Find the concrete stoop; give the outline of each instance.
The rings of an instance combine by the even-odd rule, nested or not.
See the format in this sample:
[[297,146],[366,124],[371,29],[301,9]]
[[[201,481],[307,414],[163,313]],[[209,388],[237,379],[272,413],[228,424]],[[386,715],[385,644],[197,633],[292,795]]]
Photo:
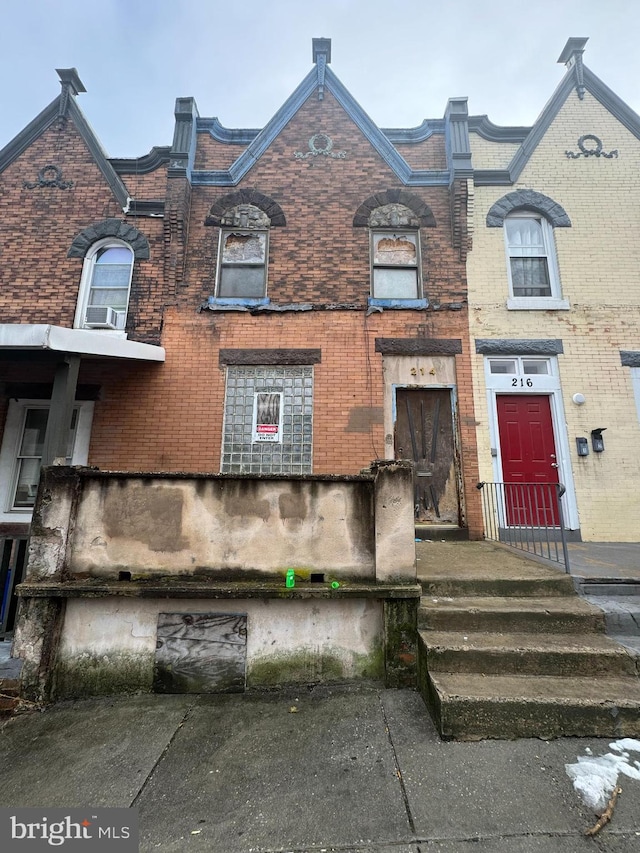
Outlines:
[[[640,736],[640,677],[638,657],[605,634],[604,612],[577,595],[570,578],[558,569],[530,561],[487,543],[467,543],[466,549],[444,543],[420,550],[419,574],[424,592],[419,611],[418,667],[421,691],[443,738],[462,739],[579,736]],[[456,559],[452,549],[460,549]]]

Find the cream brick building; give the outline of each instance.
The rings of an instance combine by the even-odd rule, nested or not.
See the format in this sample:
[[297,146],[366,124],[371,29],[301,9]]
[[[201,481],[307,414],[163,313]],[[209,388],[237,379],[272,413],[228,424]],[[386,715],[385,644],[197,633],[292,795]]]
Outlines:
[[[567,489],[562,503],[566,526],[587,541],[640,541],[640,118],[581,62],[586,39],[570,39],[558,61],[567,64],[567,73],[532,128],[498,128],[484,117],[469,117],[469,147],[473,168],[473,249],[468,258],[469,311],[480,478],[484,481],[561,482]],[[598,452],[598,436],[602,436],[604,449]],[[462,153],[466,142],[458,141]]]

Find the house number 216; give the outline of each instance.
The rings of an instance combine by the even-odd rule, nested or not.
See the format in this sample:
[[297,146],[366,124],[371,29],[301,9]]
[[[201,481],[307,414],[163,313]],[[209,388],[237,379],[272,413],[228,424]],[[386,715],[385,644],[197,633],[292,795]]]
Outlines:
[[527,378],[526,381],[522,378],[518,379],[519,378],[512,378],[512,387],[521,387],[525,386],[531,387],[533,386],[533,382],[531,378]]

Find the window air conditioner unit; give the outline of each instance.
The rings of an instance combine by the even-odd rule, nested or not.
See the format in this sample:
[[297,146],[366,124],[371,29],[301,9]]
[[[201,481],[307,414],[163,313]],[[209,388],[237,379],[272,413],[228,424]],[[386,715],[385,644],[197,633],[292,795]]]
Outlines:
[[86,309],[85,322],[85,326],[89,328],[93,328],[118,329],[119,313],[112,308],[107,306],[91,306]]

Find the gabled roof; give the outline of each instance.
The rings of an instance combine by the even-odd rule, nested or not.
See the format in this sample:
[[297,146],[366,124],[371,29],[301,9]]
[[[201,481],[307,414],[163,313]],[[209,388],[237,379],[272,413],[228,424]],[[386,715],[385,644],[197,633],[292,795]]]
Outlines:
[[451,170],[413,170],[394,146],[391,140],[401,142],[421,141],[434,133],[445,133],[445,120],[434,122],[425,122],[418,128],[405,131],[395,130],[384,131],[375,124],[333,72],[318,57],[317,42],[330,40],[314,40],[314,60],[318,64],[309,73],[262,130],[230,130],[223,127],[217,119],[196,119],[196,132],[208,132],[219,141],[248,145],[228,170],[191,170],[190,174],[193,185],[224,186],[234,186],[240,182],[308,99],[317,89],[319,97],[323,97],[325,91],[331,93],[372,146],[402,182],[409,186],[447,186],[451,178]]
[[56,98],[0,151],[0,174],[12,163],[59,118],[66,117],[71,119],[81,135],[101,173],[121,206],[126,210],[129,199],[127,189],[110,163],[96,135],[76,103],[74,96],[79,92],[85,91],[74,69],[59,69],[58,71],[62,84],[62,93]]
[[[473,173],[476,185],[508,185],[516,182],[540,142],[575,88],[581,100],[586,90],[625,127],[640,141],[640,117],[581,61],[582,49],[567,52],[572,42],[582,43],[582,48],[587,39],[570,39],[559,61],[575,57],[575,61],[569,63],[568,70],[533,126],[528,131],[507,169],[503,170],[477,170]],[[498,128],[487,120],[485,124],[480,120],[487,117],[470,118],[470,130],[475,131],[486,138],[493,136],[495,141],[518,141],[516,130],[525,131],[527,128]],[[492,136],[485,135],[489,129]]]

